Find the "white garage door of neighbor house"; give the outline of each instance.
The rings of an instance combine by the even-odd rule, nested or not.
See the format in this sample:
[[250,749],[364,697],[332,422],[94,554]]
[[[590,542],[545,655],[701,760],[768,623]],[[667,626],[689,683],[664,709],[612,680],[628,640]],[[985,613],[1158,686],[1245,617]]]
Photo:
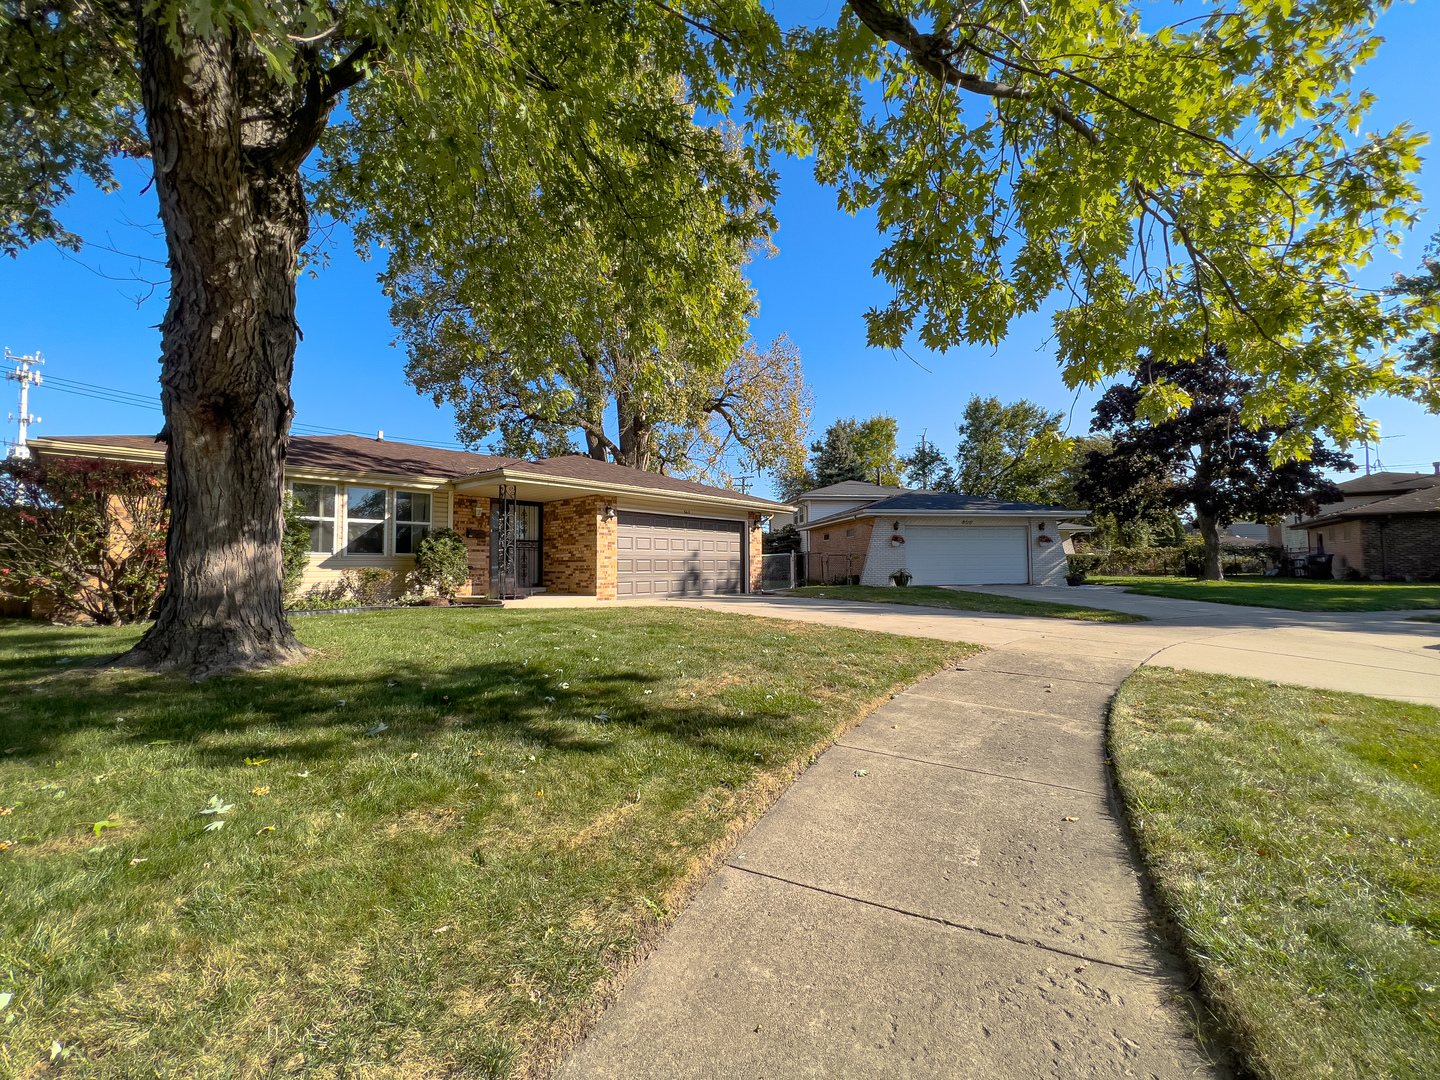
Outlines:
[[617,589],[619,597],[694,595],[702,593],[737,593],[742,592],[743,522],[622,511],[618,513],[617,546],[618,566]]
[[1028,582],[1027,527],[908,526],[906,530],[905,561],[915,585],[990,584],[1022,584]]

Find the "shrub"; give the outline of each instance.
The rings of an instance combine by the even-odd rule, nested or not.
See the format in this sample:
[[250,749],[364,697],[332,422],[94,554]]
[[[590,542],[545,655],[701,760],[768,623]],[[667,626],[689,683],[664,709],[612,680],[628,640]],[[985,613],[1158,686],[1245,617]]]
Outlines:
[[292,494],[287,491],[284,497],[284,532],[282,541],[284,598],[287,605],[294,601],[304,573],[309,563],[311,533],[310,524],[301,517],[299,504]]
[[342,581],[349,597],[359,606],[383,606],[393,603],[395,575],[393,571],[377,567],[364,567],[344,570],[342,574]]
[[5,592],[22,599],[47,601],[57,615],[88,618],[105,626],[129,623],[150,617],[166,578],[165,540],[168,521],[163,470],[152,466],[80,459],[45,460],[8,459],[0,463],[0,574]]
[[431,532],[422,539],[417,548],[414,576],[423,593],[433,592],[448,599],[453,597],[469,578],[469,552],[462,537],[452,529],[442,529]]

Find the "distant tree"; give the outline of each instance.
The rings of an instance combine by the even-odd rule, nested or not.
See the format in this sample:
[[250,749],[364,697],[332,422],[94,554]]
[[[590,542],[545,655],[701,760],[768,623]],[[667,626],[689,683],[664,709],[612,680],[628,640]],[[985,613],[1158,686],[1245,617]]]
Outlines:
[[164,471],[153,466],[75,459],[52,461],[13,458],[0,462],[0,585],[8,594],[24,599],[46,599],[58,615],[88,618],[101,625],[130,624],[151,617],[165,581],[166,484]]
[[911,454],[900,459],[905,479],[911,487],[933,490],[954,490],[953,468],[945,454],[933,443],[923,436]]
[[[1271,520],[1291,512],[1313,512],[1322,504],[1339,501],[1343,495],[1321,470],[1351,471],[1356,467],[1348,455],[1327,447],[1314,435],[1309,436],[1309,460],[1272,461],[1272,451],[1282,440],[1293,446],[1300,421],[1293,419],[1268,420],[1247,428],[1241,410],[1255,390],[1255,379],[1238,374],[1230,365],[1224,347],[1210,347],[1194,362],[1171,363],[1142,358],[1129,382],[1111,387],[1096,403],[1092,431],[1110,436],[1111,450],[1089,452],[1077,490],[1088,506],[1129,519],[1160,509],[1191,509],[1205,548],[1201,577],[1211,580],[1223,579],[1219,534],[1236,520]],[[1177,414],[1154,422],[1143,413],[1147,388],[1163,381],[1185,396]]]
[[780,528],[765,533],[762,538],[762,549],[764,554],[776,554],[797,552],[801,550],[801,538],[798,528],[793,524],[788,524]]
[[1062,500],[1066,488],[1063,473],[1070,451],[1070,443],[1060,431],[1064,413],[1053,413],[1025,399],[1005,405],[997,397],[982,398],[977,395],[969,400],[957,429],[960,439],[955,458],[954,483],[956,490],[979,497],[1054,504]]
[[848,480],[862,480],[892,485],[900,484],[900,463],[897,445],[897,424],[894,418],[881,415],[861,421],[854,418],[838,419],[828,427],[823,438],[812,443],[809,469],[799,478],[813,481],[812,486],[823,487]]

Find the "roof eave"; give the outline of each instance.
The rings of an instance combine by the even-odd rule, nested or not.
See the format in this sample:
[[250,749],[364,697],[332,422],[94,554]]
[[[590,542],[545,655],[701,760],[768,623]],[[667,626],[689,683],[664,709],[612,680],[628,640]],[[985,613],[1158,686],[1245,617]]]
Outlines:
[[502,468],[453,479],[456,491],[463,494],[466,486],[473,487],[500,482],[522,482],[542,487],[577,489],[598,494],[631,495],[692,501],[773,515],[793,512],[796,508],[789,505],[737,494],[728,495],[686,492],[643,486],[563,477],[511,468]]

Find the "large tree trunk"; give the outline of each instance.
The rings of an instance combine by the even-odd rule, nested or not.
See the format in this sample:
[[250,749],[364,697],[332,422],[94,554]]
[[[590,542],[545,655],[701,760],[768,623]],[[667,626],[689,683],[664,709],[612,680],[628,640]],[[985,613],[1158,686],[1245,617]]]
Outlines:
[[1220,528],[1217,516],[1197,509],[1196,524],[1204,544],[1204,552],[1201,575],[1201,580],[1223,580],[1223,568],[1220,544]]
[[255,116],[286,105],[289,90],[277,84],[239,34],[199,38],[181,20],[179,45],[148,16],[140,16],[144,104],[171,270],[170,304],[163,324],[161,376],[170,517],[167,547],[169,574],[155,624],[121,662],[161,669],[187,667],[199,678],[221,670],[254,668],[293,660],[304,653],[284,613],[282,584],[283,468],[293,407],[289,391],[297,337],[295,316],[297,256],[309,230],[296,146],[256,149]]

